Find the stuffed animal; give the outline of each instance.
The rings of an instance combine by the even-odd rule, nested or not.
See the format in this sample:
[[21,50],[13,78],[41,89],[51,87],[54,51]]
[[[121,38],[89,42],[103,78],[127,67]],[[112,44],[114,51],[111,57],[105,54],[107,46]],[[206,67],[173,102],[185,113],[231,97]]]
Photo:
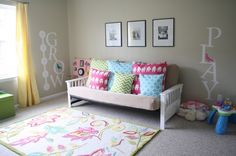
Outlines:
[[180,107],[178,114],[179,116],[183,117],[187,120],[191,121],[200,120],[205,120],[208,116],[208,115],[210,109],[208,105],[201,103],[197,101],[188,101],[186,102],[181,104]]

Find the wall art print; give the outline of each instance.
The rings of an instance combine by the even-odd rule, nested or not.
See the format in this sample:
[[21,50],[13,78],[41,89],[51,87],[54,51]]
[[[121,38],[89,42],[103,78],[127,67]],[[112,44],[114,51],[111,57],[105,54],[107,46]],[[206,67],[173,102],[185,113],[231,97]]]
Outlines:
[[90,58],[83,58],[85,59],[79,58],[75,58],[72,65],[72,78],[84,77],[89,75],[90,66],[91,60]]
[[130,47],[146,47],[146,20],[140,20],[136,21],[128,21],[127,24],[127,29],[128,27],[127,34],[127,46]]
[[122,22],[112,22],[108,23],[105,23],[105,46],[108,47],[122,47]]
[[[43,66],[43,70],[42,75],[44,79],[44,84],[43,88],[46,92],[47,91],[49,90],[51,86],[50,83],[55,89],[58,85],[62,86],[64,73],[64,62],[58,59],[56,55],[57,53],[57,41],[56,36],[58,35],[54,32],[51,32],[47,33],[43,30],[39,32],[39,36],[41,40],[40,51],[42,52],[42,56],[41,63]],[[51,70],[55,73],[50,73],[49,70],[51,71]]]
[[160,19],[153,19],[152,23],[152,27],[153,47],[173,47],[174,45],[174,29],[175,19],[173,18],[164,18]]
[[[208,100],[212,100],[211,94],[214,89],[219,82],[217,81],[216,74],[216,59],[209,55],[207,47],[208,48],[212,48],[214,47],[212,41],[213,40],[217,39],[221,36],[222,32],[220,28],[216,27],[207,27],[208,31],[208,43],[199,45],[202,47],[202,59],[200,63],[209,65],[207,70],[201,75],[201,79],[204,86],[207,92],[207,96],[206,99]],[[213,79],[210,79],[211,78]]]

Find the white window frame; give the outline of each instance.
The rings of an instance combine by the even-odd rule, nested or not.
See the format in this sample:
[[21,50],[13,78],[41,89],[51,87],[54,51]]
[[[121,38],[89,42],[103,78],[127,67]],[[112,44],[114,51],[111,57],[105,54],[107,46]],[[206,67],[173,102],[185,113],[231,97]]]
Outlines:
[[0,52],[0,82],[5,81],[7,81],[13,79],[17,77],[17,65],[16,60],[17,56],[16,51],[16,6],[14,5],[10,5],[0,4]]

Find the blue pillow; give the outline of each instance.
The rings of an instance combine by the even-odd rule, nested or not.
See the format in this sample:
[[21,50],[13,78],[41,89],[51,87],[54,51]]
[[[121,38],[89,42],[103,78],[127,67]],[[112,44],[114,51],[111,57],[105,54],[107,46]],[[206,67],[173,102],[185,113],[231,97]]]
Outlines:
[[139,95],[151,96],[158,97],[159,95],[162,91],[162,83],[164,75],[165,74],[155,75],[144,75],[140,74],[139,76],[140,84],[140,93]]
[[111,72],[109,76],[108,86],[108,90],[110,90],[114,81],[114,75],[115,73],[130,74],[132,73],[132,63],[130,62],[124,62],[116,61],[108,60],[107,62],[108,66],[108,70]]

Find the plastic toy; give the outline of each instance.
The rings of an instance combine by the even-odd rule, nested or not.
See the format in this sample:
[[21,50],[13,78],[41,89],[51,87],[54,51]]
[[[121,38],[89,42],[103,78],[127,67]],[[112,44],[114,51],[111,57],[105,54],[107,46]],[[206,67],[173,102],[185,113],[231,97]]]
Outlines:
[[212,109],[208,117],[208,124],[212,124],[213,123],[213,119],[217,111],[219,116],[216,124],[215,131],[216,133],[222,135],[220,134],[224,134],[227,131],[228,121],[235,123],[236,123],[236,108],[235,110],[236,105],[233,105],[231,100],[228,98],[226,98],[221,106],[216,105],[216,104],[212,106]]
[[225,111],[229,111],[233,109],[232,102],[228,97],[227,99],[225,99],[222,106],[221,105],[221,110]]

